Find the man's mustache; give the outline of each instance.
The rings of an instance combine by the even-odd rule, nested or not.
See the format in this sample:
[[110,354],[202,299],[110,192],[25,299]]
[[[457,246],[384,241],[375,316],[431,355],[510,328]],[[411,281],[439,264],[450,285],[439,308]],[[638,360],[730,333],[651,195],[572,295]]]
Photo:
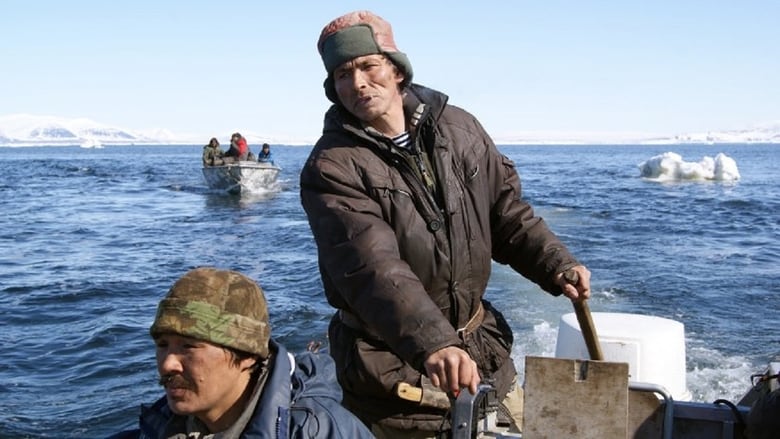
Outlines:
[[170,374],[166,375],[162,375],[158,380],[158,384],[164,387],[168,387],[189,389],[193,389],[193,387],[188,380],[181,375],[175,374]]

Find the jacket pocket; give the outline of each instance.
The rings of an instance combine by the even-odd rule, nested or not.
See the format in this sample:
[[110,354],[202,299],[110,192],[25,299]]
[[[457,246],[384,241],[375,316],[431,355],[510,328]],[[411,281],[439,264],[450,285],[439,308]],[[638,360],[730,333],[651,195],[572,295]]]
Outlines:
[[345,392],[383,399],[392,398],[395,387],[399,382],[414,383],[419,383],[421,374],[390,351],[388,346],[383,341],[360,337],[359,333],[341,324],[332,324],[330,329],[331,345],[331,353],[337,365],[338,373],[338,380]]

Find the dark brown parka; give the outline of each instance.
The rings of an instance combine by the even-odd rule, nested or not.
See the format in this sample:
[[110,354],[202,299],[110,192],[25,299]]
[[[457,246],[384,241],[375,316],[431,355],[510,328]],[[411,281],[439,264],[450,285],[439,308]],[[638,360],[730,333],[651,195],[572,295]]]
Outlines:
[[[390,139],[363,125],[338,104],[326,113],[323,134],[313,149],[301,173],[301,197],[318,250],[321,276],[328,302],[338,310],[329,326],[330,351],[335,359],[345,396],[344,404],[368,423],[378,422],[395,428],[441,429],[445,411],[402,400],[394,392],[399,381],[419,386],[426,357],[447,346],[461,346],[476,360],[482,379],[493,379],[502,399],[516,374],[511,358],[512,333],[501,314],[483,299],[491,269],[491,259],[508,265],[555,296],[562,292],[553,282],[553,276],[579,263],[521,197],[520,180],[512,162],[499,152],[474,116],[448,103],[445,95],[415,84],[405,90],[404,108],[415,147],[425,156],[396,147]],[[477,314],[481,304],[485,315],[477,331],[459,331]]]

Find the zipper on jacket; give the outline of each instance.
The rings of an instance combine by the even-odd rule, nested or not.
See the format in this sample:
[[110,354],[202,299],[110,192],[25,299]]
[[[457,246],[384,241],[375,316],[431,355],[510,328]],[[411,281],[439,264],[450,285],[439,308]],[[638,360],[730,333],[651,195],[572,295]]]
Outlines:
[[411,154],[416,164],[423,179],[423,182],[427,188],[434,198],[436,198],[436,184],[434,179],[428,170],[422,155],[423,154],[416,145],[416,142],[414,142],[412,148]]
[[[426,209],[422,209],[421,212],[425,218],[429,232],[435,232],[441,229],[445,224],[443,214],[430,191],[426,187],[425,183],[420,180],[412,168],[411,164],[400,156],[401,152],[394,152],[398,148],[394,145],[390,145],[392,150],[387,151],[391,164],[398,169],[405,181],[411,186],[416,187],[416,192],[425,194],[424,198],[427,203]],[[421,197],[412,197],[412,199],[418,199]]]
[[437,198],[437,193],[436,180],[432,174],[428,169],[425,158],[422,154],[428,154],[419,147],[419,141],[420,137],[418,131],[418,127],[426,108],[425,104],[420,103],[416,108],[410,119],[410,123],[409,132],[412,137],[410,147],[411,154],[419,171],[425,185],[433,196],[434,200]]
[[[419,104],[412,116],[410,123],[410,133],[413,137],[410,150],[403,151],[389,138],[370,126],[363,129],[377,144],[380,157],[384,156],[388,163],[392,165],[397,169],[408,185],[412,186],[418,194],[425,194],[424,198],[427,203],[415,203],[426,221],[428,230],[433,233],[445,227],[445,216],[432,191],[436,189],[435,180],[425,165],[424,159],[419,155],[423,153],[417,147],[417,126],[423,115],[425,108],[425,104]],[[408,159],[404,159],[404,154],[412,156],[417,168],[417,173]],[[357,135],[364,136],[360,131],[355,130]],[[413,201],[422,197],[412,197]]]

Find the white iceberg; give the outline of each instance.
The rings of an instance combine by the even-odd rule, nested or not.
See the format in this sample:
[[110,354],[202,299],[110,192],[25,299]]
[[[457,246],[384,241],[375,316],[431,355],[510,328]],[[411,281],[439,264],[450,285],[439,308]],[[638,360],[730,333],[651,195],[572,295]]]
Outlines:
[[679,154],[672,152],[667,152],[660,155],[655,156],[638,165],[641,177],[658,181],[708,180],[713,181],[738,181],[741,177],[735,160],[721,152],[714,157],[705,156],[698,162],[685,162]]

